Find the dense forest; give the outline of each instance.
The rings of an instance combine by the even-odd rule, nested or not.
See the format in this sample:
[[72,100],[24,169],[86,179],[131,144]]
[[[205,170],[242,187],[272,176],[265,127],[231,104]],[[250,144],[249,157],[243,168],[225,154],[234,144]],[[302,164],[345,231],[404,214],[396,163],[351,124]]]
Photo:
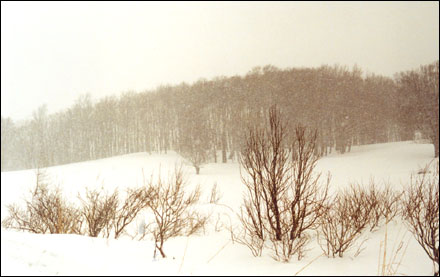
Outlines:
[[315,150],[318,155],[326,155],[334,151],[342,153],[351,151],[351,146],[413,139],[415,131],[419,132],[435,146],[435,157],[439,152],[439,61],[409,71],[396,73],[393,79],[372,74],[365,76],[358,67],[350,68],[339,66],[322,66],[318,68],[299,68],[281,69],[271,66],[254,68],[244,76],[220,77],[209,80],[200,80],[190,85],[185,83],[174,86],[161,86],[154,90],[140,93],[125,93],[118,97],[106,97],[93,102],[89,95],[81,96],[69,109],[48,115],[46,106],[38,108],[29,121],[15,122],[9,118],[1,117],[1,170],[15,170],[56,165],[95,159],[136,152],[154,152],[165,153],[169,150],[175,151],[191,161],[195,167],[205,162],[227,162],[235,159],[242,146],[244,132],[249,126],[261,123],[271,106],[277,105],[291,126],[301,124],[318,130],[318,144]]

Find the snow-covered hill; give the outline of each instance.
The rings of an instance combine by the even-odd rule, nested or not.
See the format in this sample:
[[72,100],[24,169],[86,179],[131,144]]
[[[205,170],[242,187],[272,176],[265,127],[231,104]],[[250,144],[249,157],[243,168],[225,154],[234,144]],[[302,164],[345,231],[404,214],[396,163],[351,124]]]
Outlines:
[[[237,221],[228,206],[237,212],[242,202],[243,187],[241,183],[238,163],[213,163],[205,165],[199,175],[173,151],[165,155],[140,153],[48,168],[46,172],[54,184],[59,184],[66,196],[73,201],[85,187],[104,186],[108,188],[142,186],[144,176],[168,175],[176,164],[183,163],[186,175],[191,187],[200,184],[203,191],[200,207],[212,213],[210,226],[200,235],[173,238],[166,242],[168,257],[164,259],[153,259],[154,244],[148,239],[137,241],[125,236],[117,240],[73,235],[48,235],[32,234],[1,229],[1,275],[193,275],[293,275],[297,273],[301,275],[376,275],[378,271],[380,244],[384,239],[385,228],[365,235],[364,250],[355,258],[355,251],[348,251],[343,258],[328,258],[321,255],[322,251],[315,241],[310,242],[305,258],[297,262],[295,257],[288,263],[276,262],[266,253],[256,259],[245,246],[231,242],[230,233],[224,226]],[[319,160],[316,170],[332,174],[332,191],[345,186],[352,182],[367,184],[372,177],[379,183],[385,181],[400,188],[407,183],[411,175],[433,159],[433,145],[408,142],[397,142],[354,147],[351,152],[343,155],[333,154]],[[409,275],[432,275],[432,264],[423,250],[401,222],[397,220],[388,225],[388,245],[390,249],[403,241],[409,245],[397,273]],[[35,172],[30,170],[1,173],[1,220],[7,216],[5,206],[10,203],[21,201],[26,192],[35,184]],[[223,196],[219,205],[208,204],[209,193],[215,183]],[[137,220],[129,230],[136,230]]]

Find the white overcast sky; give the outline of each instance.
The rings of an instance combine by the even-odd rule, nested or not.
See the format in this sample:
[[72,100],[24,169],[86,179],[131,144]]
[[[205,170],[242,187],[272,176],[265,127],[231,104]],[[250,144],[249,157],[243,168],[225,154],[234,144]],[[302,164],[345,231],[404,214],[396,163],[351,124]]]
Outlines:
[[127,91],[141,91],[154,88],[162,84],[191,83],[201,78],[210,79],[217,76],[243,75],[254,67],[270,64],[280,68],[295,67],[317,67],[323,64],[357,65],[366,72],[371,72],[392,77],[395,72],[412,69],[439,59],[439,2],[207,2],[157,2],[83,2],[79,3],[63,2],[5,2],[1,1],[1,115],[16,119],[23,119],[31,116],[33,110],[45,103],[51,113],[70,106],[81,94],[90,93],[94,102],[106,95],[118,95]]

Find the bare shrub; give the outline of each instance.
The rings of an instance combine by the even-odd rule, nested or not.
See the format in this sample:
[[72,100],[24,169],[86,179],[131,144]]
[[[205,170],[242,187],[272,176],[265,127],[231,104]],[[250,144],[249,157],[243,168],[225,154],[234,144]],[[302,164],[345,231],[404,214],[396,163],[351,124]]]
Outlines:
[[86,190],[85,200],[80,197],[79,198],[82,204],[81,213],[84,218],[87,225],[87,233],[89,236],[96,237],[100,234],[107,238],[113,234],[115,239],[125,233],[125,228],[135,219],[141,210],[147,207],[149,199],[149,194],[145,187],[139,188],[128,188],[125,195],[125,198],[122,203],[120,202],[118,189],[110,194],[104,192],[103,187],[99,190]]
[[[79,196],[82,205],[80,209],[66,202],[62,195],[60,188],[51,188],[45,183],[43,173],[38,170],[36,186],[31,192],[30,199],[25,199],[25,209],[20,208],[17,204],[7,206],[9,216],[1,223],[5,228],[9,228],[28,231],[35,233],[66,233],[83,234],[83,223],[86,222],[86,232],[89,236],[96,237],[104,232],[104,236],[109,237],[113,232],[115,239],[124,233],[125,229],[136,217],[141,210],[147,207],[150,197],[150,192],[144,187],[133,189],[127,188],[126,197],[122,203],[119,203],[119,195],[116,189],[111,195],[104,193],[103,189],[99,190],[86,190],[85,200]],[[196,221],[202,219],[189,220],[194,226],[201,225]]]
[[82,203],[81,213],[84,218],[87,225],[87,234],[92,237],[96,237],[100,234],[102,230],[106,230],[106,233],[109,234],[113,221],[116,216],[116,210],[118,203],[118,194],[117,189],[110,195],[104,193],[103,188],[100,190],[90,190],[86,189],[86,193],[85,200],[78,196]]
[[20,208],[17,204],[8,205],[7,207],[9,214],[7,218],[1,223],[5,228],[9,228],[43,234],[47,233],[56,234],[66,233],[81,234],[82,219],[79,211],[64,199],[59,188],[51,188],[46,184],[42,182],[41,176],[37,172],[37,180],[35,188],[31,192],[30,199],[25,199],[25,209]]
[[410,183],[404,194],[403,203],[403,212],[404,218],[410,230],[418,242],[432,261],[434,265],[434,271],[437,276],[439,273],[439,164],[437,160],[437,164],[429,171],[430,164],[426,165],[425,170],[420,174],[411,176]]
[[232,240],[237,242],[248,247],[252,254],[252,255],[256,257],[261,256],[262,252],[265,242],[263,235],[263,229],[262,225],[260,230],[258,227],[258,223],[254,221],[257,218],[252,210],[251,211],[252,206],[245,203],[244,205],[245,213],[243,210],[243,206],[239,218],[243,227],[241,231],[237,234],[232,229],[230,229]]
[[403,194],[403,191],[397,191],[390,186],[390,184],[386,184],[386,186],[384,190],[383,190],[381,194],[382,204],[382,216],[383,216],[385,220],[385,224],[387,224],[400,214],[401,210],[400,200]]
[[[332,201],[327,203],[326,208],[319,219],[320,231],[318,235],[318,241],[322,249],[327,256],[335,257],[335,254],[342,258],[344,252],[352,246],[353,246],[364,230],[369,222],[370,214],[369,204],[366,199],[367,192],[358,186],[350,185],[350,187],[338,193]],[[322,233],[325,242],[320,241],[319,237]]]
[[163,257],[167,257],[164,251],[164,242],[170,238],[181,235],[190,235],[195,233],[206,224],[207,218],[198,213],[195,209],[190,208],[197,203],[200,197],[200,186],[188,194],[185,194],[186,181],[181,167],[176,167],[174,174],[168,181],[163,181],[160,176],[155,185],[151,179],[147,186],[150,193],[150,197],[148,205],[153,214],[154,220],[149,224],[149,228],[155,240],[155,248],[154,257],[157,249]]
[[291,152],[291,178],[289,181],[289,186],[282,198],[282,202],[287,211],[283,213],[284,238],[283,249],[283,260],[288,261],[291,255],[297,253],[300,260],[303,257],[304,249],[309,240],[310,236],[307,232],[317,228],[317,222],[325,208],[324,204],[328,196],[328,189],[331,177],[329,173],[323,184],[320,181],[321,173],[314,174],[314,169],[319,158],[315,153],[317,137],[317,131],[311,131],[302,126],[296,126]]
[[273,255],[272,256],[275,260],[284,262],[288,262],[295,253],[297,256],[298,260],[301,260],[305,255],[306,250],[305,245],[309,242],[310,238],[310,234],[306,232],[303,232],[300,237],[296,237],[295,239],[291,239],[290,235],[282,235],[281,240],[277,240],[272,237],[270,239],[271,245],[269,246],[272,251]]
[[128,188],[126,192],[126,197],[122,204],[123,205],[118,204],[116,210],[112,224],[114,231],[114,237],[117,238],[124,233],[125,228],[134,220],[142,209],[146,208],[150,204],[151,198],[154,194],[151,188],[141,187],[139,188]]
[[276,259],[287,261],[296,253],[300,259],[302,251],[309,237],[305,232],[313,228],[323,206],[323,201],[327,198],[328,184],[321,186],[319,182],[320,174],[314,176],[313,171],[316,164],[318,157],[314,155],[316,144],[317,133],[308,131],[302,126],[296,127],[293,137],[293,142],[289,145],[287,128],[282,121],[280,112],[275,106],[269,110],[269,119],[267,128],[252,127],[246,135],[245,144],[241,152],[240,164],[245,173],[241,173],[242,182],[246,185],[247,193],[239,217],[244,230],[240,239],[236,240],[251,249],[253,255],[260,255],[266,240],[271,240]]
[[197,234],[201,231],[205,232],[205,228],[207,224],[210,217],[210,215],[204,215],[198,212],[194,211],[188,213],[189,217],[185,219],[188,221],[187,226],[183,234],[186,236],[191,236],[189,235]]
[[[373,231],[378,228],[381,222],[383,214],[382,209],[381,192],[376,185],[373,179],[371,179],[370,182],[368,189],[368,193],[364,196],[366,196],[366,200],[368,204],[368,208],[370,209],[370,216],[369,220],[370,226],[370,231]],[[358,185],[361,186],[363,185]]]
[[370,218],[370,231],[373,231],[379,227],[384,221],[385,225],[395,218],[400,212],[400,199],[403,192],[399,192],[392,188],[388,182],[384,184],[385,188],[381,189],[377,188],[375,184],[374,180],[371,180],[366,197],[368,204],[370,211],[371,209]]

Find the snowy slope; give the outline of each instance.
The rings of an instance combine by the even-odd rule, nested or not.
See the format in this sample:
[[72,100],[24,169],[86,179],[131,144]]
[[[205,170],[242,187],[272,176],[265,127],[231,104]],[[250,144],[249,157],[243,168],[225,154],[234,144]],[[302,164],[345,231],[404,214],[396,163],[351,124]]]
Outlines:
[[[117,240],[73,235],[39,235],[1,229],[1,275],[213,275],[316,275],[377,275],[380,243],[384,240],[385,228],[365,235],[364,250],[355,258],[355,250],[348,251],[343,258],[326,258],[314,239],[308,246],[307,256],[298,262],[295,257],[288,263],[275,262],[269,255],[268,251],[263,252],[263,257],[255,258],[246,247],[231,241],[229,232],[224,226],[237,224],[231,208],[237,212],[241,204],[243,188],[237,163],[218,164],[207,164],[201,170],[201,174],[196,176],[193,168],[185,163],[176,153],[170,152],[166,155],[139,153],[48,168],[47,172],[53,183],[59,184],[70,200],[75,201],[77,193],[83,191],[85,187],[103,186],[107,188],[139,186],[143,184],[143,176],[157,175],[160,171],[164,177],[178,164],[182,163],[191,187],[200,184],[204,193],[200,207],[211,213],[212,223],[203,234],[171,239],[165,243],[166,259],[153,259],[153,245],[151,240],[136,241],[126,236]],[[410,175],[433,159],[433,146],[429,144],[417,144],[410,141],[353,147],[352,152],[343,155],[333,154],[320,160],[316,169],[325,173],[330,170],[332,177],[331,185],[333,190],[343,187],[353,181],[365,184],[373,177],[378,183],[384,180],[397,187],[406,184]],[[403,240],[409,245],[397,273],[409,275],[432,275],[432,264],[422,249],[402,224],[398,220],[388,225],[389,250]],[[31,170],[1,173],[1,219],[6,216],[5,205],[21,200],[27,191],[35,183],[35,173]],[[219,207],[208,203],[209,193],[215,182],[223,196]],[[138,221],[131,226],[130,232],[136,230]]]

